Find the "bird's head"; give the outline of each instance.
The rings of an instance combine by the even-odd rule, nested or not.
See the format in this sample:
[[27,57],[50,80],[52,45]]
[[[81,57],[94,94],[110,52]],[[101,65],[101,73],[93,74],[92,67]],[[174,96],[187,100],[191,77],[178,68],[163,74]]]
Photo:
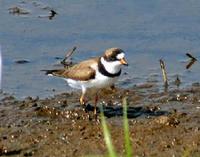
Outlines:
[[128,64],[125,58],[125,54],[123,50],[119,48],[109,48],[111,49],[107,49],[104,54],[101,58],[101,61],[104,66],[108,72],[112,73],[116,73],[117,72],[121,69],[121,65],[129,66],[128,65]]

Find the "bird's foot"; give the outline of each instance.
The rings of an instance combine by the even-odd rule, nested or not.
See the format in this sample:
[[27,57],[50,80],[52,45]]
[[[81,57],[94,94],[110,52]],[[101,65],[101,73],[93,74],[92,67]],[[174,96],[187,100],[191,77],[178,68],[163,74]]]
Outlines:
[[99,114],[99,109],[94,107],[95,106],[93,106],[89,104],[87,104],[84,109],[85,109],[85,112],[88,113],[89,119],[89,120],[94,121],[92,120],[99,121],[98,112]]
[[87,103],[87,102],[84,97],[81,97],[79,101],[80,101],[80,105],[84,106],[85,107]]
[[90,113],[88,113],[89,117],[89,120],[98,124],[100,123],[100,120],[98,114]]

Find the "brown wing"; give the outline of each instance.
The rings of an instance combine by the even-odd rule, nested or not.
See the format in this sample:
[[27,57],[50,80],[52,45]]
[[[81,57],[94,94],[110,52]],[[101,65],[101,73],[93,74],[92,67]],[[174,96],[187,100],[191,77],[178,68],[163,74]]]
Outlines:
[[55,71],[52,73],[53,75],[61,77],[70,78],[75,80],[79,80],[84,81],[95,78],[95,70],[90,67],[90,65],[95,64],[97,64],[99,58],[96,58],[92,59],[80,62],[80,63],[73,66],[67,69],[63,69]]

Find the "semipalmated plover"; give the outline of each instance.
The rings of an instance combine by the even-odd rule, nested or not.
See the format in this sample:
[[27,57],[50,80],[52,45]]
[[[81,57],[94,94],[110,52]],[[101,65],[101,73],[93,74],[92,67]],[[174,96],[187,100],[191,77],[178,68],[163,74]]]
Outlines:
[[[114,84],[121,73],[121,66],[124,65],[128,65],[127,61],[125,59],[125,54],[123,50],[119,48],[111,48],[107,50],[106,50],[103,56],[90,59],[81,62],[69,68],[67,68],[56,70],[46,70],[47,74],[64,78],[72,88],[82,89],[82,94],[80,98],[80,104],[85,104],[85,95],[88,88],[101,88],[108,87]],[[94,113],[96,114],[96,102],[95,105]]]

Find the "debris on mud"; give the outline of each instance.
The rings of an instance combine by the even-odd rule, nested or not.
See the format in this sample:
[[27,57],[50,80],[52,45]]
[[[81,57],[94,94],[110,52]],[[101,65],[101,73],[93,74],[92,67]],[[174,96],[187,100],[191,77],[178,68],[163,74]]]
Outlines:
[[26,9],[16,6],[15,6],[13,7],[12,7],[8,9],[10,14],[14,14],[15,16],[15,14],[20,15],[25,15],[30,14],[30,11]]

